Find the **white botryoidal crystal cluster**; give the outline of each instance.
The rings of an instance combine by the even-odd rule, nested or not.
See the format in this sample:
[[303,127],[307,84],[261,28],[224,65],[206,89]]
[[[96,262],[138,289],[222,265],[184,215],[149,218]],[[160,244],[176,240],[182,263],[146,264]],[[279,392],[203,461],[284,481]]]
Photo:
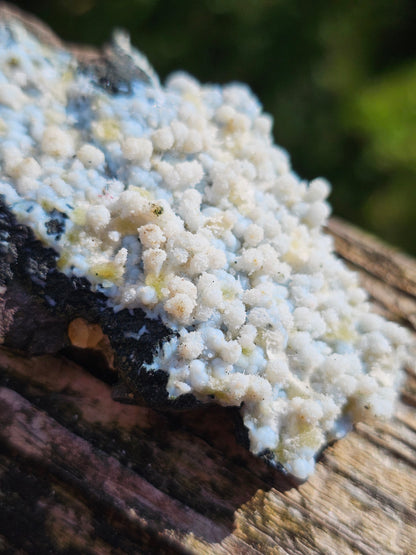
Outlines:
[[[113,94],[98,86],[90,73],[81,70],[72,54],[44,46],[17,24],[0,25],[0,193],[21,223],[31,226],[38,238],[58,252],[60,270],[68,275],[86,276],[95,290],[104,293],[114,310],[141,307],[150,318],[159,318],[177,334],[158,349],[148,369],[161,368],[169,374],[167,389],[171,399],[190,392],[201,401],[214,399],[224,405],[240,406],[253,453],[268,452],[296,477],[306,478],[314,468],[314,456],[329,439],[342,434],[345,423],[369,415],[388,417],[392,412],[408,351],[409,334],[399,326],[371,313],[365,292],[358,285],[357,278],[333,253],[332,240],[321,230],[330,212],[326,199],[330,185],[322,178],[306,184],[292,170],[286,153],[272,143],[272,121],[245,85],[201,85],[189,75],[175,74],[162,88],[154,76],[130,82],[131,90]],[[65,222],[60,234],[52,234],[48,221],[57,213]],[[142,59],[132,50],[127,53],[133,62]]]

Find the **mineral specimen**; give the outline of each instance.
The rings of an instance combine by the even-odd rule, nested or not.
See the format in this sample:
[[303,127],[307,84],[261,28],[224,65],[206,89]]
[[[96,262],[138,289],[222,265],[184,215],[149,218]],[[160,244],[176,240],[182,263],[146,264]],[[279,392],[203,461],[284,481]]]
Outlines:
[[[303,480],[313,471],[316,454],[329,440],[341,436],[352,422],[365,416],[390,417],[408,353],[409,334],[403,329],[370,312],[365,292],[358,286],[357,277],[334,256],[331,238],[321,231],[329,214],[328,183],[322,178],[306,184],[292,171],[286,152],[273,144],[271,119],[244,85],[202,85],[184,73],[174,74],[163,87],[144,58],[130,47],[125,35],[116,35],[112,64],[100,71],[80,64],[70,52],[44,45],[16,22],[0,24],[0,177],[2,261],[0,285],[8,286],[20,280],[36,290],[51,314],[64,313],[68,321],[81,317],[100,324],[114,348],[116,364],[138,397],[153,406],[179,407],[214,401],[223,405],[240,406],[252,453],[261,455]],[[12,341],[4,331],[3,342]]]

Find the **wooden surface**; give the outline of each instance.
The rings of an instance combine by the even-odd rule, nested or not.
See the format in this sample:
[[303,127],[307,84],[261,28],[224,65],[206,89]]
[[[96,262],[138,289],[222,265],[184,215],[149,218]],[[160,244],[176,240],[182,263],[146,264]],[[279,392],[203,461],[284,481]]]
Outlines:
[[[233,410],[220,408],[201,409],[195,412],[167,415],[144,408],[119,404],[111,399],[111,385],[64,358],[45,356],[28,359],[0,349],[1,386],[0,391],[0,545],[6,553],[280,553],[306,554],[321,553],[416,554],[416,376],[410,369],[396,417],[389,423],[360,424],[345,438],[325,450],[313,476],[298,487],[247,452],[234,439]],[[416,268],[415,262],[397,256],[350,227],[334,220],[330,225],[331,232],[336,232],[339,251],[360,266],[365,262],[374,273],[363,274],[379,310],[398,320],[410,322],[413,314],[403,315],[403,306],[413,306],[414,297],[401,291],[415,286],[412,275]],[[373,274],[384,272],[374,261],[384,261],[392,266],[398,262],[400,269],[387,286]]]
[[[415,554],[416,550],[416,374],[409,369],[395,418],[387,423],[359,424],[349,435],[324,451],[313,476],[300,487],[249,454],[234,438],[234,410],[217,407],[171,415],[118,403],[111,399],[112,374],[98,375],[94,368],[83,368],[62,357],[44,356],[27,358],[0,348],[0,553],[63,553],[102,554],[159,553],[244,554],[252,553],[329,554]],[[416,330],[416,262],[380,244],[377,240],[334,218],[328,226],[340,254],[361,276],[377,311]],[[5,8],[0,6],[0,17],[5,17]]]

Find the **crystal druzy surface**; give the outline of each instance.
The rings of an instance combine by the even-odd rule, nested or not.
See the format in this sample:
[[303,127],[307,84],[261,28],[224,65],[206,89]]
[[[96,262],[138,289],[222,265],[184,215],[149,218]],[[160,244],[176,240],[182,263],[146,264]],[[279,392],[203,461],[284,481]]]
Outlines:
[[[71,53],[41,44],[18,24],[0,24],[0,195],[18,222],[32,229],[34,236],[55,253],[59,271],[71,280],[84,280],[106,314],[129,314],[128,329],[119,317],[119,340],[136,352],[137,375],[164,373],[158,384],[171,401],[191,395],[199,401],[240,406],[253,454],[265,454],[302,480],[313,471],[314,458],[327,441],[343,434],[348,422],[368,416],[390,417],[407,356],[408,332],[370,312],[368,300],[355,275],[334,255],[332,241],[322,230],[330,210],[326,200],[330,185],[322,178],[305,183],[292,170],[286,152],[273,143],[271,119],[247,87],[235,83],[227,86],[202,85],[186,74],[174,74],[163,87],[143,57],[132,49],[123,35],[118,36],[113,52],[131,69],[107,79],[91,68],[82,67]],[[151,321],[160,326],[150,355]],[[146,356],[140,359],[137,346],[146,337]]]

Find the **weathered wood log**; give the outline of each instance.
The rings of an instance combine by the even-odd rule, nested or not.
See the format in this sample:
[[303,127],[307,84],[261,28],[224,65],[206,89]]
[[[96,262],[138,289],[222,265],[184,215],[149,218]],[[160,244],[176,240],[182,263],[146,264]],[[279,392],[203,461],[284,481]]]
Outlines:
[[[168,415],[148,408],[117,403],[110,392],[117,378],[112,371],[91,366],[91,360],[82,359],[82,366],[61,355],[23,356],[10,349],[0,348],[0,551],[7,553],[282,553],[302,554],[321,553],[416,554],[416,373],[409,368],[396,416],[390,423],[359,424],[347,437],[325,450],[313,476],[300,487],[250,454],[234,438],[236,411],[215,406]],[[416,331],[416,262],[344,222],[332,218],[327,229],[334,236],[337,252],[359,272],[376,310]],[[48,42],[58,41],[45,27],[28,17],[2,5],[0,17],[20,17],[29,28]],[[0,304],[2,326],[8,326],[16,314]],[[80,53],[89,63],[99,64],[104,58],[93,50]],[[103,340],[93,329],[89,343],[78,345],[95,347]],[[61,347],[58,332],[53,353]],[[40,332],[37,345],[44,340]]]

